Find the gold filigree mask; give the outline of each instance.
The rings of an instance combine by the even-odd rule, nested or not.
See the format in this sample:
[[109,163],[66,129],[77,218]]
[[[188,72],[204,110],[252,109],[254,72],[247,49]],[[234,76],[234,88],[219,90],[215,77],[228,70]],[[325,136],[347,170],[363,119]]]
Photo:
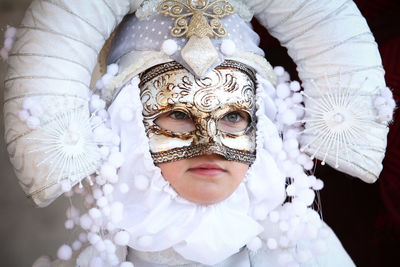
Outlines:
[[147,135],[150,141],[150,150],[155,163],[164,163],[211,153],[220,154],[227,159],[252,164],[255,159],[255,136],[256,132],[255,125],[255,72],[247,66],[238,62],[228,60],[211,71],[204,78],[197,78],[177,62],[171,62],[155,66],[141,74],[140,95],[143,106],[144,123]]

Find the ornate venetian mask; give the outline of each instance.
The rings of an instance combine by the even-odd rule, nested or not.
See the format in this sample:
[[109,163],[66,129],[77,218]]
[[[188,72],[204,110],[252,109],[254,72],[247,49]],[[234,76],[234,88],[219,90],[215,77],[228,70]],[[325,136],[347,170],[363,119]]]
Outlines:
[[144,123],[150,143],[151,154],[155,163],[164,163],[206,154],[218,154],[229,160],[243,162],[249,164],[254,163],[256,146],[255,141],[256,130],[255,125],[255,73],[250,67],[238,62],[227,60],[203,77],[198,79],[177,62],[170,62],[153,67],[141,74],[140,95],[143,106]]

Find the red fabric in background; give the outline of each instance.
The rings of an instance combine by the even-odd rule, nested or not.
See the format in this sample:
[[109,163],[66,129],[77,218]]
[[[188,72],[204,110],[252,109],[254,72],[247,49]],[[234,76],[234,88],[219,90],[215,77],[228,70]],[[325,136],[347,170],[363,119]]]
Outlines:
[[[399,109],[395,111],[393,122],[390,126],[386,156],[383,163],[384,167],[379,179],[375,184],[367,184],[358,179],[339,172],[327,166],[318,166],[316,175],[324,180],[325,186],[320,193],[323,219],[331,226],[354,261],[357,266],[400,266],[397,259],[400,254],[400,117]],[[392,89],[397,105],[400,105],[400,0],[354,0],[361,12],[365,16],[378,44],[386,74],[385,78],[388,86]],[[253,20],[254,29],[262,36],[261,46],[264,50],[267,58],[273,66],[282,65],[289,71],[293,79],[298,79],[295,65],[288,55],[286,49],[280,46],[278,41],[271,37],[266,30]]]

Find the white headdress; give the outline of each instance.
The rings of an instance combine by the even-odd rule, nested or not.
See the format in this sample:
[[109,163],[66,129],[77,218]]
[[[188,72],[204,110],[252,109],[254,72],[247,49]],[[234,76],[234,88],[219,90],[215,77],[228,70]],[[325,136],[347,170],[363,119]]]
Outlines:
[[[6,136],[7,147],[19,180],[26,194],[39,206],[45,206],[65,191],[84,179],[97,171],[93,193],[94,198],[87,197],[86,201],[90,208],[89,212],[80,218],[80,225],[91,232],[88,240],[99,251],[111,241],[98,235],[102,226],[112,233],[118,227],[127,231],[114,237],[118,245],[128,244],[139,250],[161,250],[172,247],[187,259],[210,264],[225,258],[247,243],[249,248],[260,248],[257,244],[263,240],[269,249],[279,248],[293,253],[297,261],[303,254],[289,250],[304,238],[304,228],[308,229],[306,239],[315,241],[323,235],[320,218],[309,207],[314,199],[314,191],[321,188],[321,181],[303,171],[312,169],[312,162],[303,152],[367,182],[374,182],[379,174],[386,144],[387,124],[394,106],[390,91],[385,86],[379,54],[367,25],[352,1],[230,1],[241,17],[235,15],[243,36],[235,35],[230,38],[210,40],[202,43],[209,50],[220,48],[200,66],[189,57],[199,41],[185,39],[166,43],[164,37],[147,40],[152,36],[164,36],[167,29],[158,24],[158,16],[146,21],[154,12],[160,1],[147,1],[138,9],[142,1],[58,1],[36,0],[31,5],[17,32],[17,39],[8,59],[9,69],[6,77],[5,110]],[[141,190],[153,189],[140,198],[154,208],[153,196],[159,205],[170,205],[184,216],[185,207],[195,205],[180,199],[162,178],[158,170],[151,162],[143,128],[137,139],[126,139],[125,133],[136,133],[141,124],[140,102],[126,102],[126,95],[135,96],[138,82],[135,76],[149,67],[173,60],[181,61],[199,77],[220,63],[223,58],[230,58],[254,67],[258,73],[257,102],[258,106],[257,159],[249,172],[246,182],[225,202],[208,209],[205,216],[216,217],[212,212],[220,207],[229,215],[236,196],[240,196],[243,212],[236,215],[255,227],[231,242],[217,235],[220,250],[212,260],[194,252],[197,238],[202,230],[184,233],[162,228],[154,222],[142,226],[143,222],[127,221],[120,217],[123,202],[127,213],[131,212],[126,203],[134,203]],[[97,86],[103,89],[103,100],[92,94],[89,88],[93,71],[101,48],[125,15],[137,11],[134,26],[150,27],[134,32],[147,41],[145,48],[124,46],[125,40],[110,55],[110,61],[119,60],[118,65],[111,65]],[[269,69],[268,63],[253,54],[262,54],[256,46],[257,37],[247,30],[242,18],[251,19],[251,10],[264,26],[288,48],[289,55],[296,61],[304,92],[299,94],[299,83],[291,82],[282,68]],[[122,195],[110,193],[118,186],[124,193],[129,183],[125,178],[130,170],[123,164],[124,144],[137,147],[136,151],[125,154],[125,160],[145,167],[146,176],[137,168],[131,186],[138,194]],[[132,211],[137,219],[152,218],[152,211],[144,215],[135,207]],[[108,115],[105,110],[106,101],[111,101],[121,87]],[[266,160],[275,171],[262,176]],[[270,234],[264,230],[273,228],[268,221],[274,222],[280,230]],[[178,246],[173,238],[186,241],[194,246]],[[226,31],[232,33],[236,25],[227,21]],[[305,95],[305,116],[298,107]],[[292,183],[286,187],[286,195],[284,177],[292,177]],[[293,200],[280,207],[287,195]],[[295,258],[284,257],[283,262],[289,264]],[[110,253],[109,262],[116,262],[115,254]],[[188,213],[201,212],[197,206]],[[120,168],[121,184],[115,169]],[[247,37],[256,42],[240,42]],[[176,53],[178,45],[182,45],[182,53]],[[149,232],[162,233],[151,238]],[[131,242],[126,240],[126,233],[131,234]],[[301,122],[305,123],[305,131],[300,130]],[[202,229],[200,224],[189,229]],[[162,1],[182,3],[186,1]]]

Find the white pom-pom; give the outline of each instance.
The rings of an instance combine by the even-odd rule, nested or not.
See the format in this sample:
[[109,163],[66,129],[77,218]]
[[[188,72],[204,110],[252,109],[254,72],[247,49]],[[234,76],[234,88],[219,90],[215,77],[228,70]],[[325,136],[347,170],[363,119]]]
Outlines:
[[280,99],[284,99],[288,97],[290,94],[290,90],[288,85],[286,84],[279,84],[276,89],[276,93],[277,95]]
[[80,242],[84,243],[88,242],[87,235],[87,234],[83,232],[81,233],[80,233],[78,237],[79,241],[82,241]]
[[285,72],[283,67],[279,66],[275,66],[277,67],[274,67],[274,71],[277,76],[282,76],[284,73]]
[[295,92],[298,92],[299,91],[301,87],[300,88],[300,83],[297,81],[292,81],[290,84],[290,89]]
[[291,152],[293,150],[297,149],[299,145],[298,141],[296,139],[292,138],[288,139],[283,142],[283,146],[286,152]]
[[312,186],[313,189],[316,190],[321,190],[324,186],[324,182],[322,180],[318,179],[316,179]]
[[294,185],[295,184],[291,184],[287,186],[286,191],[287,195],[292,197],[296,195],[296,189]]
[[286,266],[293,260],[293,256],[288,252],[283,252],[279,254],[278,259],[278,263],[282,266]]
[[97,189],[94,189],[92,194],[94,198],[95,199],[97,200],[101,198],[102,196],[103,198],[103,191],[99,188],[95,188]]
[[292,99],[291,97],[293,103],[298,104],[302,102],[303,101],[303,97],[302,94],[298,93],[294,93],[292,97]]
[[116,233],[113,240],[114,240],[115,243],[120,246],[124,246],[128,245],[130,238],[130,234],[128,232],[124,231],[119,231],[121,232]]
[[104,195],[108,196],[108,195],[112,194],[112,193],[114,189],[114,187],[110,184],[105,184],[103,187],[103,189]]
[[383,87],[385,88],[381,88],[380,91],[381,96],[383,96],[385,98],[393,98],[393,94],[391,90],[387,87]]
[[178,46],[175,40],[171,39],[169,39],[164,41],[161,48],[164,53],[170,56],[174,54],[178,49]]
[[106,226],[106,228],[109,232],[113,232],[116,228],[115,224],[111,222],[108,222]]
[[231,40],[230,39],[227,39],[223,40],[220,47],[221,51],[225,56],[229,56],[233,55],[236,51],[236,47],[235,43]]
[[115,254],[107,254],[107,259],[108,263],[112,266],[117,266],[120,262],[118,258]]
[[28,110],[34,106],[35,104],[35,102],[33,98],[32,97],[28,97],[26,98],[25,98],[22,105],[23,107],[23,109]]
[[267,247],[272,250],[276,249],[278,245],[276,239],[272,238],[268,238],[267,243]]
[[112,177],[116,175],[116,168],[110,164],[103,164],[100,169],[100,173],[102,176],[108,180],[110,178],[108,177]]
[[119,185],[119,191],[123,194],[124,194],[128,193],[130,188],[129,188],[128,184],[124,183],[123,183]]
[[120,267],[134,267],[133,263],[129,262],[122,262],[120,265]]
[[313,204],[315,197],[315,192],[313,190],[309,189],[304,189],[306,190],[301,190],[298,194],[298,196],[299,200],[305,204],[305,205],[309,206]]
[[278,222],[280,217],[279,212],[275,211],[271,211],[269,214],[269,218],[272,223],[274,223]]
[[303,166],[305,170],[311,170],[314,166],[314,162],[311,160],[310,160],[306,162]]
[[88,235],[88,239],[91,244],[93,245],[97,243],[97,242],[101,240],[101,237],[98,235],[97,234],[89,233]]
[[58,258],[62,260],[66,261],[70,259],[71,259],[72,255],[72,251],[71,247],[65,244],[58,249],[57,254]]
[[106,252],[110,254],[115,253],[116,249],[116,247],[112,241],[108,239],[106,239],[105,241],[104,239],[105,249],[106,247]]
[[394,99],[390,98],[391,99],[387,99],[386,102],[387,106],[392,109],[394,109],[396,107],[396,103]]
[[254,237],[256,238],[253,238],[250,242],[246,244],[246,246],[249,250],[254,252],[258,250],[262,247],[262,242],[260,238],[258,237]]
[[102,208],[108,205],[108,202],[106,197],[102,197],[98,199],[96,203],[100,208]]
[[103,209],[101,209],[104,216],[109,217],[111,213],[111,208],[107,205],[103,207],[101,208]]
[[103,79],[99,79],[99,81],[98,79],[95,85],[96,89],[101,90],[103,90],[104,86],[104,84],[102,80]]
[[122,166],[124,162],[124,157],[122,153],[120,152],[112,152],[109,158],[109,162],[113,167],[118,168]]
[[121,120],[125,122],[128,122],[132,120],[134,116],[132,109],[131,109],[127,107],[123,108],[122,108],[119,114]]
[[82,245],[83,244],[79,241],[77,240],[73,242],[72,245],[72,249],[75,251],[77,251],[81,249]]
[[96,176],[95,180],[97,185],[101,186],[105,184],[106,183],[106,179],[104,177],[100,176]]
[[393,109],[387,106],[384,106],[379,109],[379,117],[381,121],[388,121],[392,120],[393,116]]
[[101,99],[95,98],[92,97],[91,101],[90,102],[90,109],[92,112],[104,109],[106,105],[105,101]]
[[22,121],[26,121],[29,117],[30,116],[27,110],[23,109],[24,110],[20,110],[18,114],[20,120]]
[[74,227],[74,221],[69,219],[70,220],[66,220],[64,225],[66,229],[73,229]]
[[118,73],[119,67],[118,65],[114,63],[115,64],[111,64],[107,66],[107,73],[112,74],[110,75],[116,76]]
[[98,252],[101,252],[105,250],[105,245],[103,241],[104,240],[100,240],[96,242],[94,246]]
[[89,210],[89,214],[91,218],[95,220],[100,218],[102,215],[99,209],[95,208],[92,208]]
[[[114,77],[114,76],[108,73],[107,73],[103,75],[101,79],[104,85],[106,86],[110,84]],[[105,109],[103,108],[105,107],[101,108],[101,109]]]
[[384,105],[385,105],[386,101],[386,99],[384,97],[380,96],[376,98],[374,102],[374,106],[377,108],[379,108]]
[[29,110],[29,111],[32,116],[39,117],[43,112],[43,111],[42,107],[38,104],[34,104]]
[[34,116],[29,116],[31,117],[28,117],[26,121],[27,125],[30,129],[36,129],[40,126],[40,122],[39,118],[38,118]]
[[134,185],[138,190],[143,191],[147,190],[148,186],[149,186],[149,182],[148,178],[142,175],[139,175],[134,178]]
[[60,182],[61,188],[63,192],[67,192],[71,191],[72,188],[71,183],[69,180],[66,179]]
[[153,242],[153,237],[149,236],[143,236],[139,238],[138,237],[137,243],[140,247],[147,248],[151,246]]
[[287,109],[282,115],[282,122],[287,125],[291,125],[295,123],[297,118],[296,114],[293,110]]
[[91,218],[88,214],[85,214],[80,217],[80,221],[79,222],[81,227],[86,230],[90,229],[91,225],[92,227],[93,222]]
[[[90,229],[90,232],[95,233],[99,233],[100,231],[100,226],[99,226],[95,224],[93,224]],[[100,224],[100,220],[98,219],[95,223],[99,222]]]
[[91,258],[91,259],[89,263],[89,267],[103,267],[103,262],[101,258],[99,257],[95,257]]

